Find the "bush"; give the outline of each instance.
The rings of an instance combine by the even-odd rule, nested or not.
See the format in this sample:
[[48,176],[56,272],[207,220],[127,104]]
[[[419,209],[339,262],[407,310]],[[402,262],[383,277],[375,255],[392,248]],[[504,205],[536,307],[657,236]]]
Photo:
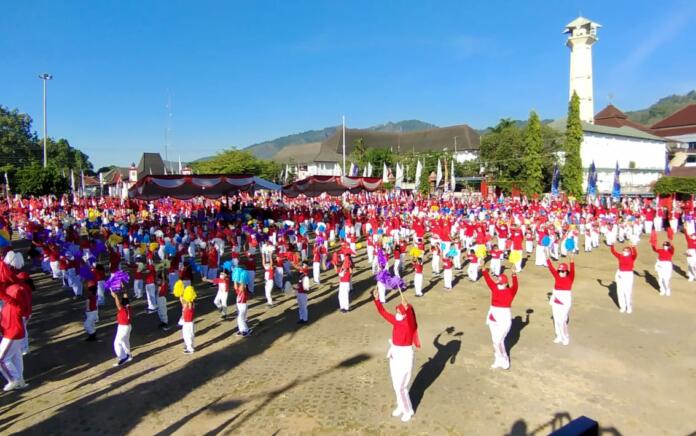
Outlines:
[[654,191],[658,195],[677,193],[684,194],[696,194],[696,178],[667,176],[659,179],[655,184]]

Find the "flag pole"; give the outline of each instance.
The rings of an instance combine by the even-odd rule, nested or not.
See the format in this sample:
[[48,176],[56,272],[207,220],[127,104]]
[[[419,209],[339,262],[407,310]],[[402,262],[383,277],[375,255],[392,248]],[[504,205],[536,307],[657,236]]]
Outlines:
[[346,150],[345,146],[346,146],[345,142],[346,138],[345,125],[345,116],[342,116],[342,160],[343,174],[345,177],[346,173]]

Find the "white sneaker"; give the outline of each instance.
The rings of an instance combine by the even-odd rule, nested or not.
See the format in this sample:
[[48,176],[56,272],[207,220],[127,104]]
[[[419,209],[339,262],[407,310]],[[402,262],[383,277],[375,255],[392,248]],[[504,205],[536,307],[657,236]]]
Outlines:
[[664,296],[665,294],[665,292],[664,291],[660,291],[659,294],[660,296]]
[[395,417],[401,416],[403,413],[403,411],[399,408],[398,407],[392,411],[392,416]]
[[500,367],[503,369],[508,370],[510,368],[510,364],[509,361],[507,361],[503,363]]
[[565,346],[569,345],[569,339],[564,339],[562,342],[563,345]]
[[669,291],[666,291],[665,295],[669,297],[671,295],[671,291],[667,290]]
[[412,414],[410,413],[404,413],[401,418],[402,423],[403,422],[407,422],[411,420],[412,416]]
[[632,308],[629,307],[626,311],[627,314],[631,314],[632,312]]
[[10,381],[5,385],[3,389],[5,392],[13,390],[16,386],[16,382]]
[[562,341],[562,339],[561,338],[557,336],[557,338],[556,336],[553,342],[556,343],[561,343]]
[[622,313],[626,312],[626,309],[624,308],[620,308],[620,312]]
[[16,389],[22,389],[27,387],[29,385],[23,380],[25,379],[20,379],[20,380],[16,382],[15,390]]

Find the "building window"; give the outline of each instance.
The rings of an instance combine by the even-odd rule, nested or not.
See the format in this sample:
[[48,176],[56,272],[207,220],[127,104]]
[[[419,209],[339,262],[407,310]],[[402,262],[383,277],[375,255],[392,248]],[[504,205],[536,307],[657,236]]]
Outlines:
[[688,149],[691,150],[696,150],[696,142],[689,142],[688,145]]

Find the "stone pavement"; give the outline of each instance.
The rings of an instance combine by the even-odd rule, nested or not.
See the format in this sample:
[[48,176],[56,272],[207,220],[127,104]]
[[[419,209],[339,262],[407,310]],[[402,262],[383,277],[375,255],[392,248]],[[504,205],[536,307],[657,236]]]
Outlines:
[[[294,297],[276,293],[279,304],[269,310],[259,293],[250,301],[249,318],[254,331],[250,338],[237,338],[234,316],[222,322],[212,304],[213,288],[198,286],[195,355],[184,355],[180,331],[159,332],[157,315],[145,315],[143,301],[134,303],[133,361],[124,367],[113,368],[113,303],[101,311],[97,343],[83,342],[83,301],[71,301],[68,294],[41,274],[35,275],[38,286],[30,329],[31,353],[25,357],[25,375],[30,385],[25,391],[0,394],[0,434],[245,434],[464,434],[505,435],[545,434],[582,414],[598,420],[606,434],[655,435],[683,435],[696,430],[696,336],[696,283],[688,283],[682,274],[685,266],[683,239],[678,238],[672,297],[660,297],[654,286],[654,257],[645,239],[639,248],[633,315],[620,314],[612,298],[615,261],[606,248],[577,257],[577,275],[570,327],[571,345],[555,345],[548,297],[553,281],[546,269],[529,264],[520,276],[520,290],[513,306],[513,328],[508,338],[512,366],[509,371],[489,369],[493,356],[485,320],[490,294],[483,280],[472,285],[460,272],[454,290],[446,293],[439,278],[431,282],[429,263],[425,268],[426,297],[409,299],[415,305],[423,347],[416,354],[411,392],[417,413],[408,425],[389,415],[395,403],[385,356],[391,328],[377,313],[368,293],[375,283],[361,254],[352,294],[352,312],[338,313],[335,274],[330,272],[331,281],[310,290],[309,325],[299,326]],[[179,319],[178,303],[171,299],[169,320]],[[386,306],[391,312],[399,299],[392,299]]]

